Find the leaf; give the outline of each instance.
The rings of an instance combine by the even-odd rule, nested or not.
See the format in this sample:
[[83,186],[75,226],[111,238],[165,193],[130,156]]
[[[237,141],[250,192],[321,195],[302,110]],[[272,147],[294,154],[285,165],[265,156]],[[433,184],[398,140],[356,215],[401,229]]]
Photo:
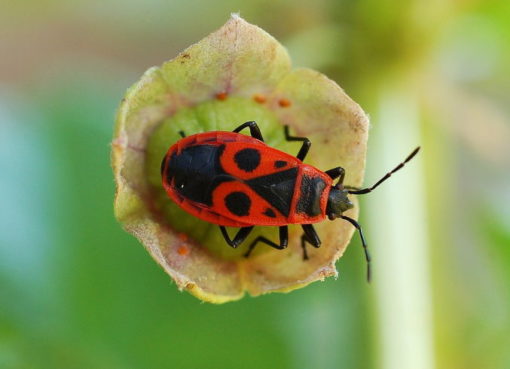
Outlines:
[[[309,250],[310,260],[303,262],[300,244],[301,227],[291,225],[289,247],[284,252],[260,246],[249,260],[240,256],[245,250],[233,250],[225,243],[217,227],[187,214],[167,197],[161,185],[160,163],[168,148],[179,139],[179,130],[190,134],[214,130],[230,131],[245,121],[256,120],[268,144],[293,154],[297,153],[300,145],[284,141],[283,125],[289,125],[294,135],[309,137],[314,142],[306,162],[324,170],[339,166],[346,168],[348,185],[358,186],[362,183],[365,161],[368,121],[362,110],[335,83],[319,73],[308,69],[291,69],[290,60],[284,48],[266,32],[234,15],[224,26],[160,67],[149,69],[135,85],[129,89],[119,108],[112,146],[112,162],[117,188],[114,205],[115,214],[126,230],[136,236],[181,289],[185,289],[204,301],[219,303],[240,299],[246,291],[253,295],[277,291],[289,291],[336,274],[334,264],[344,251],[353,233],[353,228],[346,222],[324,222],[316,226],[323,241],[321,248]],[[244,245],[261,233],[272,238],[277,237],[273,229],[259,227]],[[356,219],[358,211],[356,207],[346,214]]]

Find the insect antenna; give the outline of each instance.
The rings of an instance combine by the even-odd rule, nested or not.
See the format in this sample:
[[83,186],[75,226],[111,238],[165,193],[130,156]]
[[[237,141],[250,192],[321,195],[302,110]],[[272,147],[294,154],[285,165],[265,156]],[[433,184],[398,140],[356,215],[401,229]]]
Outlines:
[[342,215],[339,217],[351,223],[358,231],[360,235],[361,240],[363,249],[364,249],[365,257],[367,265],[367,281],[370,282],[371,278],[371,263],[370,265],[371,258],[368,249],[368,247],[365,240],[361,226],[353,219],[349,217]]
[[348,193],[351,194],[366,194],[372,191],[391,176],[391,175],[399,170],[404,167],[404,165],[408,162],[419,152],[420,148],[421,147],[417,147],[411,154],[409,154],[407,158],[384,176],[376,183],[372,186],[368,188],[362,189],[349,190]]

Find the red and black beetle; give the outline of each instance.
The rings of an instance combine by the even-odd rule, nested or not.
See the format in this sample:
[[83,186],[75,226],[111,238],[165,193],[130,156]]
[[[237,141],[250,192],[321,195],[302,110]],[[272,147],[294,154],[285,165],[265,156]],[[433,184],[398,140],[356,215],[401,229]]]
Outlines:
[[[348,221],[359,231],[367,263],[367,275],[370,276],[370,258],[360,225],[353,219],[342,214],[353,206],[347,194],[364,194],[370,192],[403,166],[418,152],[419,146],[400,164],[370,188],[361,189],[343,185],[345,173],[343,168],[337,167],[324,172],[303,162],[311,146],[310,139],[290,136],[288,126],[284,130],[286,141],[301,141],[302,145],[296,157],[266,145],[256,122],[250,121],[239,126],[233,132],[217,131],[201,133],[186,137],[183,132],[179,132],[183,138],[170,147],[162,161],[161,170],[163,185],[169,197],[187,212],[201,219],[219,226],[225,241],[234,249],[244,241],[255,226],[278,226],[280,242],[276,243],[262,236],[257,237],[250,245],[244,256],[249,256],[256,245],[261,242],[277,249],[284,249],[288,245],[288,224],[300,224],[304,232],[301,238],[304,259],[308,259],[306,242],[317,248],[322,244],[312,224],[322,221],[327,217],[331,220],[341,218]],[[227,233],[225,226],[241,227],[232,240]],[[237,133],[246,128],[250,129],[251,137]],[[338,178],[337,184],[332,183]]]

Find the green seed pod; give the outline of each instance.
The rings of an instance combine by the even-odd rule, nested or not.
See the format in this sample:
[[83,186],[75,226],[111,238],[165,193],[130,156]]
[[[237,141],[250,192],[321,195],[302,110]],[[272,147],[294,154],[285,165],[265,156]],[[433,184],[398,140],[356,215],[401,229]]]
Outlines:
[[[351,225],[343,221],[318,223],[316,228],[322,239],[322,247],[309,250],[310,260],[303,261],[300,244],[301,228],[290,226],[289,247],[282,251],[260,246],[248,260],[241,256],[245,249],[233,250],[224,241],[217,227],[187,214],[168,198],[161,184],[160,163],[168,148],[180,138],[179,130],[191,134],[215,130],[231,131],[243,122],[257,121],[268,145],[293,154],[300,146],[284,141],[283,125],[289,125],[295,134],[308,137],[313,143],[305,162],[323,170],[341,165],[346,171],[346,185],[360,186],[363,178],[368,130],[368,119],[359,106],[349,98],[337,84],[318,72],[304,68],[292,69],[287,51],[266,32],[234,15],[223,27],[187,49],[174,59],[160,66],[149,69],[137,83],[129,89],[119,108],[112,145],[112,164],[117,188],[114,204],[115,216],[127,231],[137,237],[155,259],[174,280],[180,289],[185,289],[204,301],[219,303],[240,299],[246,291],[254,296],[275,291],[286,292],[337,274],[334,263],[343,253],[354,231]],[[277,237],[274,229],[258,226],[245,244],[261,234],[273,239]],[[356,219],[359,214],[355,198],[354,207],[344,214]]]

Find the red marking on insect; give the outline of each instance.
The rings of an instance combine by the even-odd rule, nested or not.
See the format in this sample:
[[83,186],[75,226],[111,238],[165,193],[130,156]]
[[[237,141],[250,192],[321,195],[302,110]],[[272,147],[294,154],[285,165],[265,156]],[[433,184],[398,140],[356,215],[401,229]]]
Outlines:
[[[322,243],[312,224],[328,219],[342,218],[356,227],[360,234],[368,267],[370,259],[361,227],[355,220],[342,214],[353,207],[348,195],[369,193],[415,156],[419,149],[415,149],[405,160],[371,187],[362,189],[342,185],[346,173],[342,167],[336,167],[324,172],[303,162],[312,143],[306,138],[290,136],[288,126],[284,130],[286,141],[301,141],[301,148],[295,157],[265,144],[257,123],[250,121],[239,126],[232,132],[217,131],[201,133],[186,137],[181,131],[182,138],[170,147],[162,161],[161,168],[163,186],[169,197],[185,211],[205,221],[219,225],[226,242],[235,248],[244,241],[255,226],[279,226],[280,240],[278,244],[262,236],[257,237],[249,246],[245,256],[249,255],[256,245],[261,242],[278,249],[286,249],[288,242],[288,224],[300,224],[304,232],[301,238],[303,258],[307,259],[306,242],[317,248]],[[224,226],[241,227],[233,240],[229,236]],[[245,128],[250,128],[251,137],[238,133]],[[178,238],[185,240],[181,233]],[[186,252],[178,249],[179,254]],[[371,271],[367,268],[368,278]]]
[[261,94],[257,94],[253,95],[253,100],[258,103],[261,104],[265,103],[267,99],[266,96],[265,96]]
[[290,107],[292,105],[291,101],[285,98],[281,98],[278,102],[279,106],[283,108]]
[[216,94],[216,99],[223,101],[227,99],[228,97],[228,93],[226,92],[221,92]]

